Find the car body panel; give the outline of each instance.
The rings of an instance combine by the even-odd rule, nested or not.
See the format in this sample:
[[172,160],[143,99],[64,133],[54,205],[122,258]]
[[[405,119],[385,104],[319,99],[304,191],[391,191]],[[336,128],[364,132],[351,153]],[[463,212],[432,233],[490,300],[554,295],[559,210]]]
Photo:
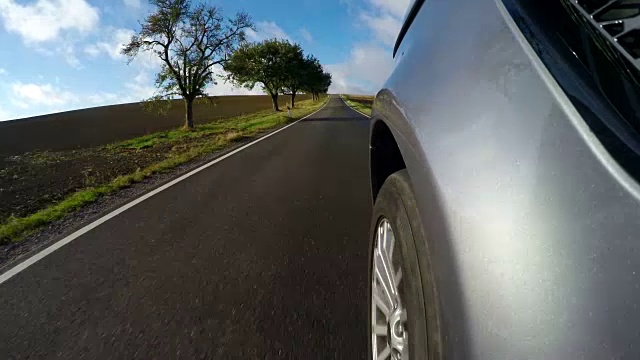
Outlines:
[[373,120],[386,122],[396,139],[411,178],[430,247],[441,313],[442,346],[445,357],[476,359],[503,358],[636,358],[640,356],[640,241],[640,188],[602,145],[524,37],[500,0],[427,0],[397,49],[395,71],[375,98]]

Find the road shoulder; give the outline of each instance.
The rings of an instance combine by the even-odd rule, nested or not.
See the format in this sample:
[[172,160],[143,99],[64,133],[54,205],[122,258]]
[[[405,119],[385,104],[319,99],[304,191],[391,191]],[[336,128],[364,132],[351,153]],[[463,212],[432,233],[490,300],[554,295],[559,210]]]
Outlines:
[[358,109],[353,102],[347,99],[346,96],[341,94],[340,98],[345,104],[346,105],[354,111],[368,118],[372,118],[370,114],[372,109],[370,107],[363,104],[360,104],[361,107],[369,112],[369,114],[366,113]]

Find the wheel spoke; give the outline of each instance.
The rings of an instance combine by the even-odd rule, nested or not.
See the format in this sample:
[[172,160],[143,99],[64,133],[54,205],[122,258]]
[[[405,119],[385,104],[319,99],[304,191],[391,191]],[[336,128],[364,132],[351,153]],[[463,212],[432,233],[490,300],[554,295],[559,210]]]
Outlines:
[[398,269],[398,270],[395,276],[394,277],[394,282],[396,289],[399,289],[400,284],[402,277],[402,269]]
[[386,318],[388,318],[390,314],[390,309],[389,305],[386,304],[384,299],[383,298],[380,293],[380,291],[377,286],[375,286],[372,293],[372,297],[376,306],[382,311]]
[[389,224],[386,220],[383,225],[383,240],[382,244],[384,245],[381,247],[385,249],[389,259],[393,259],[393,254],[395,243],[395,238],[392,230]]
[[378,350],[377,336],[374,334],[373,333],[371,338],[372,342],[371,344],[372,346],[372,350],[373,358],[377,358],[377,352],[378,354],[377,348]]
[[381,251],[376,251],[375,258],[375,267],[376,275],[379,281],[383,291],[388,300],[390,304],[394,304],[394,300],[396,296],[396,291],[392,277],[392,271],[390,262],[385,253]]
[[373,331],[376,335],[381,336],[385,336],[385,338],[388,334],[387,333],[387,326],[377,324],[373,326]]
[[408,346],[406,346],[406,336],[404,342],[405,343],[404,347],[401,353],[401,359],[409,359],[408,350]]
[[[371,340],[373,359],[382,360],[386,359],[407,358],[408,336],[404,326],[407,317],[399,291],[401,282],[403,278],[402,265],[402,257],[397,255],[394,260],[395,237],[393,230],[388,220],[383,218],[378,224],[375,234],[375,240],[372,259],[371,298]],[[391,328],[392,334],[388,334]],[[393,263],[400,260],[400,263]],[[380,350],[383,345],[384,349]]]
[[[377,317],[378,310],[377,312],[378,307],[375,302],[372,302],[371,307],[371,323],[375,326],[378,322],[378,315]],[[376,335],[375,332],[371,335],[371,344],[373,357],[376,358],[377,356],[378,343],[377,334]],[[372,286],[372,291],[375,291],[375,281],[373,281]]]
[[383,360],[388,358],[391,353],[391,349],[388,345],[383,351],[379,353],[376,359],[379,360]]

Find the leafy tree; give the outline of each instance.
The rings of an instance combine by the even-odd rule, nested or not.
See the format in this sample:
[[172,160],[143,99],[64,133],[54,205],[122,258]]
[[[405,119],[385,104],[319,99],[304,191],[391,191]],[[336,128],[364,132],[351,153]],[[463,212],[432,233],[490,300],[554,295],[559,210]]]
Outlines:
[[224,68],[228,73],[229,78],[236,84],[251,89],[259,82],[262,86],[264,91],[268,93],[271,97],[274,111],[279,111],[278,102],[278,94],[283,92],[285,88],[294,86],[297,92],[297,85],[293,84],[292,77],[296,76],[291,72],[298,64],[299,59],[302,58],[302,50],[299,45],[290,43],[285,40],[272,39],[257,43],[243,45],[233,54],[225,64]]
[[320,93],[326,94],[328,92],[332,82],[332,77],[330,73],[324,72],[323,72],[320,78],[315,94],[315,98],[317,99]]
[[206,97],[205,89],[208,84],[215,83],[214,76],[215,66],[224,64],[228,58],[245,40],[244,30],[252,27],[252,21],[246,13],[241,12],[232,18],[225,18],[219,7],[201,3],[193,4],[191,0],[149,0],[155,9],[141,24],[141,28],[123,49],[122,54],[128,57],[129,63],[142,51],[150,51],[162,60],[162,67],[156,77],[155,84],[158,90],[154,96],[146,101],[153,102],[167,102],[174,97],[183,97],[185,104],[185,127],[194,128],[193,113],[193,103],[197,97]]
[[282,94],[290,95],[291,99],[290,103],[293,109],[295,106],[295,98],[298,92],[302,89],[311,69],[309,65],[308,59],[305,58],[301,47],[297,44],[293,44],[292,46],[286,54],[287,59],[285,59],[286,65],[284,76],[284,86],[281,90]]
[[332,79],[331,74],[324,72],[324,70],[318,59],[312,56],[308,56],[305,60],[305,74],[301,89],[304,92],[312,94],[313,99],[318,99],[320,93],[326,93],[331,85]]

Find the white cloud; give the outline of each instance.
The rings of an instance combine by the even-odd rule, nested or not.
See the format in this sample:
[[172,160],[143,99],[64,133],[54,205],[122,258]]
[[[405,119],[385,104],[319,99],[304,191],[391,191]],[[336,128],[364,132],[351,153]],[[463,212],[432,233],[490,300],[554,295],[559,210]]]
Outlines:
[[3,108],[0,108],[0,121],[7,120],[8,120],[12,118],[11,113]]
[[324,68],[331,73],[332,77],[332,81],[331,85],[329,89],[329,93],[340,94],[372,94],[373,91],[365,89],[362,86],[355,84],[356,83],[349,78],[348,73],[344,67],[339,64],[337,65],[329,65]]
[[326,69],[332,74],[332,84],[329,91],[333,93],[365,93],[374,94],[382,87],[393,68],[393,61],[391,48],[394,44],[402,23],[402,18],[407,10],[410,0],[368,0],[364,8],[353,1],[347,0],[341,0],[342,3],[346,4],[350,13],[355,13],[361,24],[371,33],[375,35],[371,42],[366,44],[355,44],[352,48],[348,59],[341,63],[327,65]]
[[132,64],[155,72],[159,71],[163,63],[163,62],[157,55],[150,51],[139,54],[132,63]]
[[[6,107],[0,107],[0,121],[10,119],[89,107],[136,102],[147,99],[155,94],[157,90],[154,85],[154,72],[151,68],[139,67],[136,75],[131,78],[129,82],[125,83],[121,91],[110,92],[102,91],[91,93],[83,93],[70,91],[60,86],[61,80],[56,77],[54,83],[48,83],[43,76],[39,76],[40,80],[33,83],[15,82],[7,84],[8,93]],[[252,95],[263,94],[258,85],[253,89],[247,89],[235,86],[231,83],[219,79],[217,84],[210,84],[206,90],[209,95]],[[217,75],[224,75],[222,68],[218,65],[215,70]]]
[[52,57],[57,57],[61,58],[67,62],[71,67],[78,69],[82,68],[81,64],[75,53],[75,48],[73,42],[65,39],[57,41],[55,45],[51,46],[42,46],[38,44],[34,46],[34,50],[41,54],[45,56]]
[[163,62],[159,57],[151,52],[147,51],[139,54],[130,65],[137,71],[137,75],[129,82],[124,85],[128,95],[124,96],[125,102],[138,102],[150,98],[155,94],[157,90],[155,86],[155,76],[160,70]]
[[234,86],[232,82],[223,79],[226,78],[227,74],[223,69],[221,65],[213,65],[213,71],[216,77],[216,84],[210,83],[205,89],[205,93],[212,96],[231,95],[258,95],[265,94],[261,91],[259,86],[256,86],[252,89],[247,89],[243,87],[238,87]]
[[93,57],[96,57],[101,53],[101,49],[96,45],[98,44],[93,44],[86,46],[84,52]]
[[409,5],[409,0],[369,0],[369,8],[366,10],[361,10],[359,16],[360,21],[374,33],[377,40],[388,46],[393,46],[400,30],[402,23],[403,17]]
[[82,67],[82,66],[78,58],[76,57],[75,52],[73,45],[69,43],[65,43],[56,49],[56,52],[61,55],[62,55],[66,62],[72,67],[78,69]]
[[0,68],[0,75],[7,75],[8,73],[6,69],[2,68]]
[[[128,102],[135,102],[147,99],[154,95],[157,90],[154,84],[154,71],[142,68],[130,83],[124,84],[128,94],[124,99]],[[249,89],[234,86],[231,82],[227,82],[218,77],[225,77],[226,74],[220,65],[214,65],[213,70],[216,77],[216,84],[210,84],[205,88],[205,92],[209,95],[215,96],[226,95],[254,95],[263,94],[258,85],[253,89]]]
[[155,94],[157,89],[152,85],[148,82],[144,82],[139,80],[133,80],[135,81],[125,84],[125,87],[129,90],[129,94],[128,100],[133,102],[142,101],[151,97]]
[[124,0],[124,4],[128,7],[136,9],[138,9],[141,7],[141,3],[140,0]]
[[310,32],[305,28],[301,28],[299,31],[300,35],[305,42],[309,43],[313,43],[313,38]]
[[71,104],[78,101],[78,97],[72,93],[55,87],[50,84],[39,84],[15,82],[11,86],[12,93],[16,104],[21,107],[23,104],[30,105],[62,106]]
[[[84,51],[91,56],[97,56],[103,53],[111,57],[112,59],[117,60],[123,59],[124,57],[121,53],[122,48],[130,41],[131,37],[134,33],[131,29],[111,29],[107,30],[107,35],[103,41],[99,41],[93,44],[91,44],[85,47]],[[142,53],[140,56],[144,56]]]
[[380,11],[384,13],[388,13],[393,16],[397,18],[402,18],[405,14],[408,9],[409,4],[411,0],[370,0],[370,3]]
[[359,44],[354,46],[347,61],[338,64],[326,65],[326,70],[332,74],[332,84],[329,92],[334,93],[375,93],[381,87],[393,68],[393,61],[390,51],[377,46],[365,44]]
[[279,39],[291,41],[291,39],[282,28],[279,27],[275,22],[271,21],[263,21],[255,24],[256,31],[249,29],[245,31],[248,41],[261,41],[274,38]]
[[67,111],[75,109],[137,101],[142,99],[138,98],[133,99],[132,93],[128,89],[126,95],[120,93],[100,92],[87,94],[83,94],[72,92],[58,86],[47,83],[29,83],[15,82],[8,85],[7,108],[0,107],[0,121],[63,111]]
[[256,86],[252,89],[247,89],[242,87],[238,87],[234,86],[231,82],[227,82],[222,80],[218,80],[216,84],[209,84],[205,90],[207,94],[212,96],[231,95],[264,95],[264,92],[260,90],[259,86]]
[[27,5],[22,5],[13,0],[0,0],[0,16],[4,22],[4,26],[7,31],[19,34],[26,43],[39,43],[57,40],[62,32],[74,30],[81,33],[85,33],[95,29],[99,21],[99,14],[97,8],[91,6],[84,0],[39,0]]
[[100,92],[101,93],[91,94],[86,96],[87,104],[85,105],[100,106],[105,105],[109,105],[123,102],[124,98],[117,94],[112,93]]
[[[0,19],[4,24],[4,28],[9,32],[18,34],[26,44],[34,47],[36,51],[48,56],[57,56],[62,58],[71,66],[75,68],[82,68],[81,64],[75,53],[74,43],[89,32],[97,28],[99,21],[99,14],[98,9],[88,4],[86,0],[42,0],[32,1],[26,4],[20,3],[15,0],[0,0]],[[47,48],[44,44],[54,44]]]
[[11,98],[11,103],[17,107],[21,109],[28,109],[30,106],[26,103],[22,101],[18,100],[14,98],[12,100]]
[[0,111],[0,120],[25,116],[32,116],[36,115],[96,106],[109,105],[130,102],[139,101],[144,98],[134,91],[142,89],[142,84],[139,88],[131,87],[127,87],[126,94],[121,93],[101,92],[85,94],[75,93],[48,83],[29,83],[15,82],[10,85],[10,95],[8,99],[12,107],[12,113]]
[[384,14],[375,16],[366,13],[362,13],[360,17],[363,22],[373,31],[379,41],[388,46],[393,46],[395,42],[402,25],[400,20],[388,14]]
[[154,84],[153,76],[151,72],[147,69],[141,69],[135,77],[129,82],[124,85],[127,93],[127,95],[122,98],[123,102],[137,102],[145,100],[151,97],[155,94],[157,90]]

